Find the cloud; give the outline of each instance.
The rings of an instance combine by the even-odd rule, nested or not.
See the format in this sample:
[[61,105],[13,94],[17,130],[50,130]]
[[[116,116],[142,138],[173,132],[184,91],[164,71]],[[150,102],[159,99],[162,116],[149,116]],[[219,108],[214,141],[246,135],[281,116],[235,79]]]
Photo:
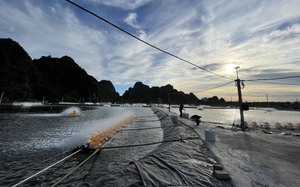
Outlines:
[[127,17],[126,17],[124,21],[129,25],[135,28],[139,28],[137,21],[137,14],[132,12],[133,13],[129,13]]
[[104,4],[108,6],[116,7],[117,8],[121,8],[125,10],[134,10],[138,8],[147,4],[153,0],[125,0],[127,1],[121,0],[93,0],[94,2]]
[[136,29],[138,30],[136,31],[138,35],[137,37],[138,37],[143,40],[146,38],[146,32],[142,30],[142,29],[139,25],[137,21],[137,13],[132,12],[130,13],[129,13],[127,17],[124,20],[124,22]]
[[270,42],[272,40],[281,40],[289,38],[295,38],[299,37],[300,33],[300,26],[299,24],[295,24],[293,25],[282,30],[282,29],[275,30],[266,35],[262,36],[261,39],[264,42]]
[[[8,36],[13,36],[12,38],[20,43],[33,58],[39,58],[43,55],[47,56],[48,55],[60,57],[66,55],[71,56],[82,67],[90,74],[94,76],[101,74],[100,57],[99,51],[105,52],[106,49],[101,47],[105,45],[108,42],[101,31],[96,30],[81,23],[74,13],[68,9],[63,7],[59,4],[54,4],[50,7],[39,7],[34,5],[29,1],[25,1],[22,8],[18,7],[4,6],[7,4],[1,4],[1,16],[2,20],[7,20],[2,25],[1,30]],[[8,30],[4,28],[15,28]]]
[[[102,9],[101,15],[111,21],[140,38],[162,49],[218,74],[234,78],[236,76],[235,71],[227,71],[224,67],[228,64],[240,65],[239,74],[243,79],[252,79],[276,76],[299,75],[300,55],[300,14],[298,10],[300,2],[292,0],[288,3],[279,1],[263,1],[257,0],[240,2],[230,1],[182,1],[178,0],[168,1],[134,1],[109,0],[101,1],[95,0],[84,4],[97,12]],[[10,37],[20,43],[33,58],[39,58],[43,55],[61,56],[69,55],[89,74],[100,80],[107,79],[118,85],[132,85],[138,80],[153,86],[162,86],[171,83],[176,89],[188,92],[209,88],[223,84],[229,81],[208,73],[189,64],[152,48],[82,11],[61,1],[46,1],[29,0],[20,2],[16,0],[2,0],[0,4],[0,29],[1,37]],[[201,93],[200,97],[216,95],[229,99],[236,91],[236,87],[227,85],[226,87]],[[244,89],[245,97],[257,96],[257,91],[261,94],[263,90],[255,88],[255,83],[250,89]],[[299,91],[299,87],[291,88],[291,93]],[[271,85],[270,90],[275,93],[277,88]],[[299,82],[299,79],[289,81]],[[257,87],[262,86],[256,83]],[[283,89],[278,89],[280,93]]]

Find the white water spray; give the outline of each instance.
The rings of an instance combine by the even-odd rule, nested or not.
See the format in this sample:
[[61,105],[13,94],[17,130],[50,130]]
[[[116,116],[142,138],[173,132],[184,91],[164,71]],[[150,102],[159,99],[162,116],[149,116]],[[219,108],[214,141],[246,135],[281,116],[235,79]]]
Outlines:
[[125,112],[121,111],[116,111],[116,114],[112,117],[104,119],[98,120],[93,120],[85,123],[81,125],[81,128],[67,139],[63,141],[62,142],[60,146],[69,149],[73,147],[75,147],[79,145],[83,145],[89,142],[89,137],[93,134],[100,133],[98,132],[106,130],[109,128],[133,115],[134,114],[130,111]]
[[73,106],[68,108],[59,114],[61,115],[59,116],[65,116],[72,117],[81,115],[81,111],[80,108]]

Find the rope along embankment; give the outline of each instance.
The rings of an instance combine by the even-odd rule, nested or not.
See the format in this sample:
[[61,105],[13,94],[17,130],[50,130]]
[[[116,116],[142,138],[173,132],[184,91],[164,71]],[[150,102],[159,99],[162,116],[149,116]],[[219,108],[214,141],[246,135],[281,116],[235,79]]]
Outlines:
[[184,138],[180,137],[177,139],[170,140],[160,141],[147,143],[141,144],[137,144],[125,145],[117,146],[107,147],[103,147],[99,148],[100,150],[111,149],[127,148],[132,147],[136,147],[145,146],[158,144],[171,142],[175,142],[182,141],[186,140],[199,139],[199,137],[190,137]]
[[[161,141],[147,143],[139,144],[122,145],[118,146],[104,146],[105,144],[101,147],[99,147],[89,156],[83,161],[74,168],[72,169],[65,175],[57,181],[52,185],[53,187],[58,185],[59,184],[68,177],[75,171],[84,164],[97,153],[102,150],[113,149],[117,149],[135,147],[148,146],[152,145],[165,143],[182,141],[195,139],[199,139],[199,137],[188,137],[184,138],[182,137],[178,137],[177,139]],[[75,152],[56,162],[49,166],[30,176],[25,179],[14,185],[12,186],[18,186],[24,183],[34,177],[42,173],[56,165],[60,163],[78,153],[82,150],[80,149]],[[153,120],[137,120],[129,119],[125,120],[127,124],[129,121],[134,122],[149,122],[160,121],[169,116],[165,115],[161,117],[161,118]],[[150,127],[148,128],[132,128],[120,130],[121,131],[135,131],[146,130],[150,129],[163,128],[161,127]],[[10,177],[27,170],[33,168],[36,164],[34,165],[29,167],[10,175],[2,178],[0,179],[2,180],[6,178]],[[57,155],[53,157],[43,161],[44,162],[39,162],[42,163],[48,161],[59,156],[60,155]]]
[[[132,131],[145,130],[158,129],[162,129],[162,127],[149,127],[145,128],[127,128],[120,131]],[[171,125],[169,126],[164,126],[164,128],[167,127],[173,127]]]
[[54,166],[67,159],[80,152],[82,150],[79,150],[62,159],[49,166],[38,172],[25,179],[14,185],[13,186],[13,187],[20,186],[18,185],[22,184],[32,178],[38,175]]
[[77,166],[68,173],[58,181],[50,187],[54,187],[56,186],[60,183],[65,179],[70,176],[70,175],[87,161],[98,152],[101,150],[114,149],[126,148],[135,147],[147,146],[152,145],[164,143],[175,142],[188,140],[199,139],[199,137],[190,137],[184,138],[180,137],[177,139],[162,141],[155,142],[140,144],[124,145],[118,146],[114,146],[108,147],[110,146],[105,147],[101,147],[97,149],[87,158],[83,161]]
[[[18,186],[24,183],[34,177],[46,171],[56,165],[60,163],[78,153],[82,151],[82,149],[80,149],[75,152],[54,163],[47,167],[32,175],[21,181],[13,186],[13,187]],[[77,169],[81,166],[88,160],[98,152],[101,150],[98,147],[91,155],[78,165],[67,174],[54,184],[53,186],[55,186],[58,184],[70,175]],[[39,164],[34,164],[36,165],[31,166],[17,172],[7,176],[1,178],[1,180],[17,175],[17,174],[28,170],[35,167],[35,166]],[[133,117],[129,116],[131,117],[126,118],[123,122],[117,124],[117,126],[122,126],[126,125],[123,123],[128,123],[133,121]],[[62,154],[60,154],[45,160],[39,163],[40,164],[50,160],[64,154],[63,152]],[[111,132],[109,132],[113,134],[115,133]]]
[[52,157],[37,163],[31,166],[29,166],[25,168],[14,173],[8,175],[4,177],[0,178],[0,181],[14,176],[30,169],[35,168],[35,167],[40,165],[41,164],[51,160],[60,156],[66,153],[67,152],[62,152],[64,153],[61,153]]
[[56,186],[69,176],[76,170],[81,166],[93,156],[98,152],[101,150],[99,148],[97,149],[88,157],[78,165],[74,168],[68,173],[54,184],[50,187],[54,187]]
[[56,186],[68,177],[75,171],[91,158],[97,153],[101,150],[102,150],[101,147],[100,147],[103,142],[104,139],[106,142],[105,143],[102,147],[106,145],[106,144],[112,140],[112,136],[110,135],[116,134],[113,136],[115,136],[120,133],[114,134],[120,129],[126,125],[124,124],[128,124],[133,122],[134,117],[131,116],[120,122],[116,125],[115,125],[109,130],[108,134],[104,133],[104,134],[100,132],[98,135],[103,136],[103,135],[107,136],[107,135],[111,136],[109,140],[109,141],[106,141],[107,140],[108,140],[106,137],[97,138],[97,141],[93,142],[95,143],[93,144],[98,143],[98,147],[97,145],[93,145],[98,148],[88,157],[78,165],[69,172],[54,184],[50,187],[54,187]]

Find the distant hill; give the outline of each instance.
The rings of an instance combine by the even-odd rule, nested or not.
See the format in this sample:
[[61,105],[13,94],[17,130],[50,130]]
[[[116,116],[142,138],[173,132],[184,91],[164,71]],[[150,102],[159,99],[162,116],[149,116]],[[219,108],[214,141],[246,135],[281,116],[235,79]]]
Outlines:
[[103,102],[116,102],[120,100],[120,97],[118,92],[116,92],[115,88],[111,81],[107,80],[101,80],[98,84],[98,91],[99,99]]
[[140,103],[169,103],[169,99],[172,104],[177,104],[181,103],[190,104],[214,104],[212,105],[224,104],[225,100],[221,98],[220,100],[215,96],[204,101],[199,99],[192,93],[186,94],[173,88],[170,84],[160,87],[150,87],[140,82],[135,83],[134,87],[126,90],[123,96],[119,96],[115,89],[114,85],[108,80],[102,80],[98,82],[95,78],[87,74],[85,70],[80,67],[71,57],[65,56],[58,58],[54,58],[50,56],[44,56],[39,59],[32,60],[26,51],[16,42],[11,39],[0,39],[0,95],[4,90],[4,96],[1,102],[28,101],[41,101],[45,97],[45,101],[52,102],[66,101],[67,102],[117,102]]
[[30,57],[26,51],[16,42],[10,39],[0,39],[0,92],[5,91],[4,100],[26,100],[32,98],[32,89],[30,85],[31,83],[32,73],[34,68]]
[[120,98],[118,94],[110,81],[102,81],[98,82],[95,78],[87,74],[86,71],[76,64],[72,58],[65,56],[60,58],[44,57],[44,56],[39,59],[32,60],[26,51],[16,42],[11,39],[0,39],[0,92],[5,91],[4,95],[3,102],[42,100],[44,96],[46,100],[50,102],[57,102],[62,100],[72,102],[81,102],[85,101],[94,102],[99,102],[116,101]]
[[169,84],[165,86],[159,87],[153,87],[151,88],[147,85],[145,85],[141,82],[136,82],[133,88],[128,88],[130,89],[126,90],[122,97],[122,98],[124,102],[135,103],[169,103],[169,101],[173,104],[178,104],[182,103],[189,104],[200,104],[200,100],[192,93],[188,94],[186,94],[173,88],[173,86]]
[[73,59],[67,56],[65,56],[60,58],[44,57],[39,58],[41,59],[33,60],[33,64],[37,71],[35,75],[34,97],[42,99],[44,95],[48,100],[55,101],[61,101],[63,96],[64,101],[71,101],[73,102],[81,100],[86,99],[86,101],[91,100],[97,96],[97,88],[98,84],[97,80],[93,77],[89,75],[80,67],[75,63]]

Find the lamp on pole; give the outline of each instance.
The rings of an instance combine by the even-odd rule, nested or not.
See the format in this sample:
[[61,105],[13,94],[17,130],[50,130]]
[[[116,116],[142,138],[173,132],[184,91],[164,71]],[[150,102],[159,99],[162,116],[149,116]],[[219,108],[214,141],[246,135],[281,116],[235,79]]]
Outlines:
[[236,68],[235,66],[237,77],[236,82],[238,94],[239,103],[240,113],[241,129],[243,130],[245,129],[244,125],[244,121],[243,106],[242,96],[241,89],[241,81],[238,76],[238,69],[240,68],[238,65]]

